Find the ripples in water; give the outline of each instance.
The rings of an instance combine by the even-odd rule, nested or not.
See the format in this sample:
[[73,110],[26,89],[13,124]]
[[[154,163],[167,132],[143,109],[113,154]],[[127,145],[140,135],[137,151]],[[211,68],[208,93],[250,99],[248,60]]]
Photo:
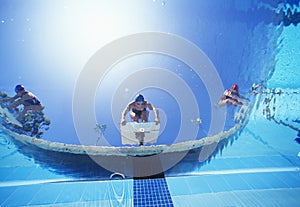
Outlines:
[[11,140],[8,136],[5,135],[0,132],[0,146],[5,146],[9,149],[11,149],[13,145],[12,141]]

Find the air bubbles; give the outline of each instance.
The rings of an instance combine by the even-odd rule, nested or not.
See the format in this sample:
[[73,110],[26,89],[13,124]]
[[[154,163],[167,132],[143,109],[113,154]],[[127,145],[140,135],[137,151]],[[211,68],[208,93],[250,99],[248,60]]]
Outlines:
[[161,7],[162,6],[165,6],[166,5],[166,1],[161,1],[161,2],[157,0],[153,0],[154,3],[159,2],[160,2]]
[[25,39],[18,39],[17,42],[22,43],[26,42],[25,41]]

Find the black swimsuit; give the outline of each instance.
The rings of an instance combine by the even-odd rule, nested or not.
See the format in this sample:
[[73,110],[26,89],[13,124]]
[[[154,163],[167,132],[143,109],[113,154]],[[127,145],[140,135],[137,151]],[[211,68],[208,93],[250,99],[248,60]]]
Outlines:
[[[36,105],[40,105],[41,104],[39,100],[34,96],[35,97],[29,98],[31,99],[24,100],[24,104],[25,106]],[[21,97],[22,97],[26,94],[28,94],[28,92],[24,92],[26,93],[23,93]]]
[[134,114],[135,112],[135,116],[138,116],[136,117],[141,118],[141,115],[143,111],[146,111],[146,108],[143,109],[145,110],[137,110],[133,108],[132,111]]
[[230,95],[223,95],[225,96],[224,99],[226,100],[227,99],[237,101],[239,100],[233,96],[235,96],[239,97],[239,93],[235,91],[229,90],[230,91]]
[[28,105],[40,105],[40,101],[36,99],[38,98],[35,97],[34,98],[25,100],[26,103],[28,103]]

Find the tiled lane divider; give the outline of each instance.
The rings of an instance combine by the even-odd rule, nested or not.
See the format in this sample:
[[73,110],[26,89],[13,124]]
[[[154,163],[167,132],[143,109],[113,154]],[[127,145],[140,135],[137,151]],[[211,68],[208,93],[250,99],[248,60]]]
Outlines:
[[135,179],[134,182],[133,186],[134,196],[134,207],[174,207],[171,197],[166,180],[165,178],[156,178],[154,179]]

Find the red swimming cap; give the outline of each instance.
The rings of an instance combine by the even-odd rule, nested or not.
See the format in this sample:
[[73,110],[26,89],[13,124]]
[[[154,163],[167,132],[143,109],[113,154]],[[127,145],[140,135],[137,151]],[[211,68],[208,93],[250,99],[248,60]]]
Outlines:
[[232,89],[237,91],[238,89],[238,85],[237,84],[233,84],[232,87]]

